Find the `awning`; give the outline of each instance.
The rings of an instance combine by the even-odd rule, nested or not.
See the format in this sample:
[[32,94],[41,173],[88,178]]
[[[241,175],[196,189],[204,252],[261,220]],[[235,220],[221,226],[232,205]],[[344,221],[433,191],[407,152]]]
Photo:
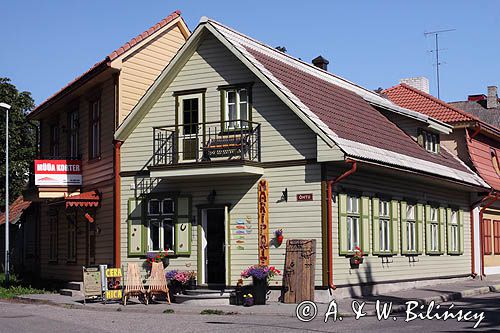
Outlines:
[[[19,196],[9,207],[9,221],[12,225],[18,222],[22,216],[23,212],[27,209],[28,209],[32,202],[28,200],[24,200],[23,196]],[[4,224],[5,222],[5,212],[3,212],[0,216],[0,225]]]
[[499,163],[500,159],[500,149],[496,147],[496,144],[487,138],[479,135],[475,138],[471,138],[466,130],[467,136],[466,141],[470,157],[476,170],[481,177],[485,181],[496,191],[500,191],[500,167]]
[[66,208],[71,207],[98,207],[101,198],[99,192],[96,190],[93,191],[85,192],[78,194],[67,196],[65,198]]

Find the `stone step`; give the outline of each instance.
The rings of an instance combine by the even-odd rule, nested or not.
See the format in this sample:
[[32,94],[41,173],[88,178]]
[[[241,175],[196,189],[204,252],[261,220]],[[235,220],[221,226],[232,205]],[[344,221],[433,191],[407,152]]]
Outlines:
[[67,283],[66,282],[65,289],[69,289],[78,291],[82,291],[83,289],[83,282],[72,281]]
[[78,297],[83,296],[83,293],[80,291],[75,290],[71,289],[60,289],[59,292],[60,295],[74,297]]
[[187,295],[225,295],[229,296],[229,295],[234,289],[215,290],[209,289],[196,289],[194,290],[185,290],[184,294],[185,293]]
[[187,295],[175,295],[175,303],[181,303],[193,305],[213,305],[211,306],[218,305],[229,305],[229,293],[225,293],[221,295],[212,293],[205,293],[207,294]]

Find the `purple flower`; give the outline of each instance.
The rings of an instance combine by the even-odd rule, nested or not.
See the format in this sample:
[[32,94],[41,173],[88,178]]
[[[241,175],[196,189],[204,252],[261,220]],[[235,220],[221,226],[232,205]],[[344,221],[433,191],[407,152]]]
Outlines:
[[167,271],[166,274],[166,279],[170,281],[173,281],[178,272],[177,270],[173,270],[171,271]]

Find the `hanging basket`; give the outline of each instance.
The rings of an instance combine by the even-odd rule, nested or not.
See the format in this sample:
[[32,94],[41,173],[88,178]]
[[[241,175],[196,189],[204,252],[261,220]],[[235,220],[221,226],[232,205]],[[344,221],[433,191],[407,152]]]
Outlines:
[[359,265],[363,263],[363,258],[358,258],[352,257],[351,256],[350,261],[351,268],[355,269],[359,268]]

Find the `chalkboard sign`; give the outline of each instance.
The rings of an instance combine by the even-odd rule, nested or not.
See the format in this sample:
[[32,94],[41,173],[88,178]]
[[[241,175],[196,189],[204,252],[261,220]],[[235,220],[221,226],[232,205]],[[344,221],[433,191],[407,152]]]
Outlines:
[[84,302],[87,298],[94,297],[102,297],[102,288],[100,271],[98,267],[83,267],[83,284]]
[[285,303],[299,303],[305,300],[314,301],[315,268],[316,254],[316,239],[308,240],[292,239],[287,241],[286,250],[285,268],[283,269],[282,300]]

